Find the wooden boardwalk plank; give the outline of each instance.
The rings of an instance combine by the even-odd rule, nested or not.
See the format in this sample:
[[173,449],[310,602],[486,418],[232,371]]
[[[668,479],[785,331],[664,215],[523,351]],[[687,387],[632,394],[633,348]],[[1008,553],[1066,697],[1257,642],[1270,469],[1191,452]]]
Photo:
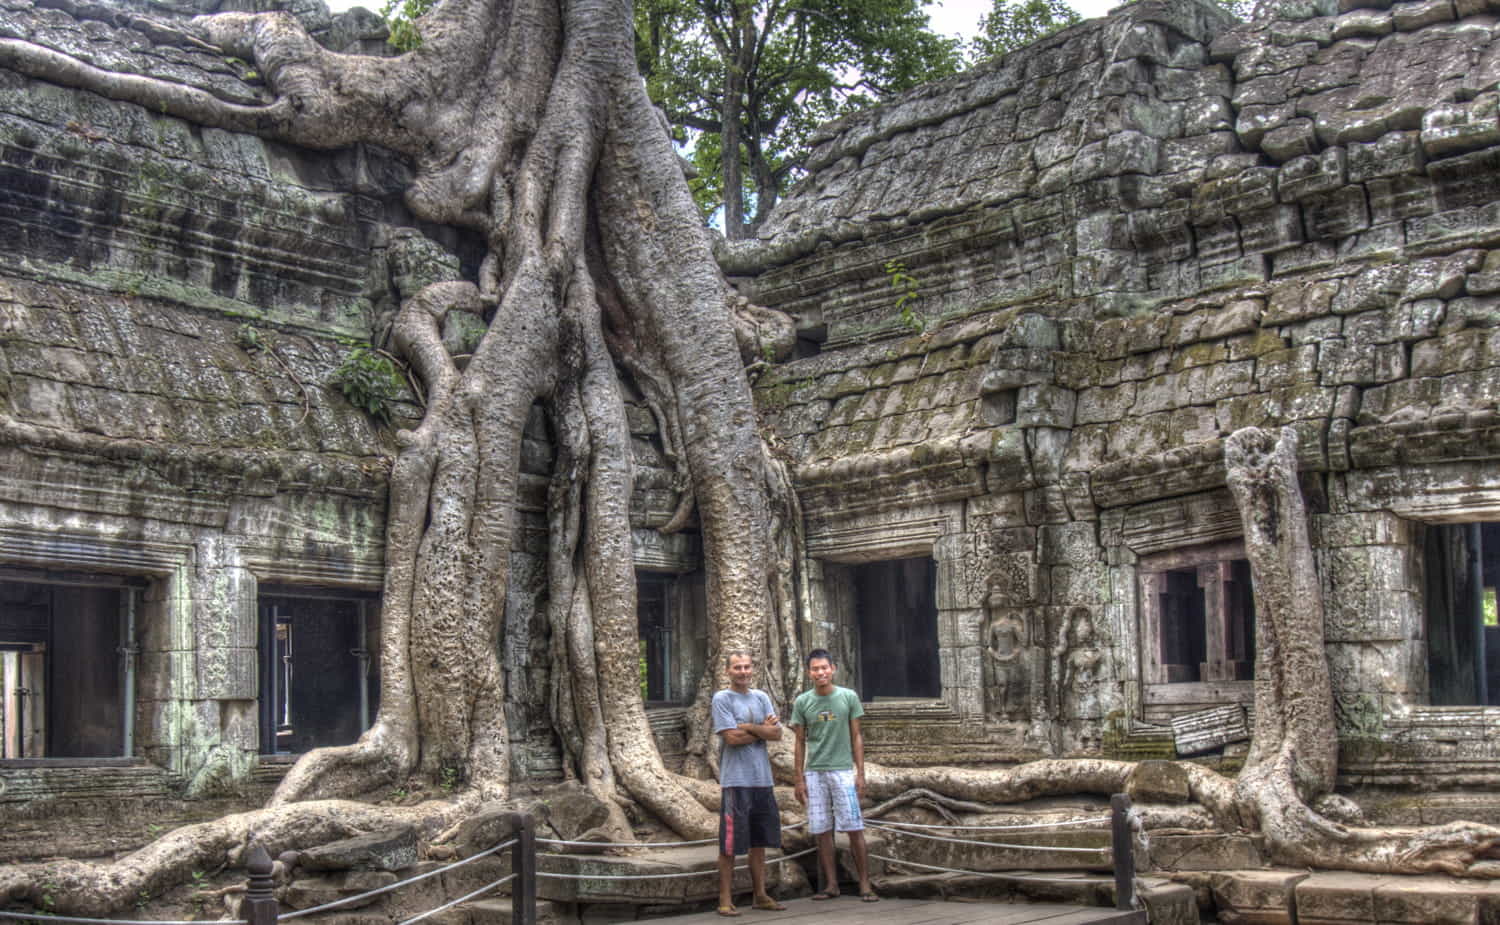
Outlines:
[[877,922],[881,925],[1036,925],[1112,925],[1129,920],[1114,909],[1053,903],[949,902],[939,900],[883,899],[879,904],[866,904],[851,896],[818,903],[807,899],[788,900],[786,912],[769,912],[750,909],[747,896],[739,908],[743,914],[736,919],[725,919],[712,911],[670,917],[660,920],[671,925],[725,925],[732,921],[747,925],[868,925]]

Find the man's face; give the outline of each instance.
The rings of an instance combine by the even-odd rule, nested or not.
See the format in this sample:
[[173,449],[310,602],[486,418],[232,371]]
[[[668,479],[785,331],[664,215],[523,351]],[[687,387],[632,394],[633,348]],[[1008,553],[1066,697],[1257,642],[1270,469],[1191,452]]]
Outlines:
[[752,679],[753,673],[753,662],[751,658],[744,656],[734,656],[730,658],[727,670],[732,686],[741,689],[748,687]]
[[821,690],[831,686],[835,672],[835,667],[832,662],[824,658],[818,658],[810,661],[808,668],[809,676],[815,687]]

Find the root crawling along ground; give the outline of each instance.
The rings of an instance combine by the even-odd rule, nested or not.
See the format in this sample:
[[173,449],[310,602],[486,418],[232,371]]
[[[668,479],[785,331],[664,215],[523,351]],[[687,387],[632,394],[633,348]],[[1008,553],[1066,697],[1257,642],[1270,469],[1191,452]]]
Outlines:
[[[546,412],[557,450],[549,500],[549,615],[553,632],[553,713],[570,771],[607,805],[627,796],[683,835],[709,835],[715,818],[661,763],[640,699],[629,506],[634,477],[619,376],[623,369],[657,412],[686,499],[674,530],[696,514],[704,545],[712,663],[725,648],[769,649],[767,627],[789,600],[775,545],[772,506],[791,497],[784,469],[772,465],[759,434],[736,331],[767,330],[784,342],[785,331],[735,302],[718,269],[670,142],[635,70],[629,2],[613,0],[444,0],[419,22],[421,48],[394,60],[327,53],[286,13],[228,13],[195,20],[193,39],[255,62],[276,98],[263,108],[228,104],[189,88],[106,71],[20,41],[0,42],[0,61],[20,70],[192,120],[317,148],[371,141],[403,155],[417,168],[406,202],[419,218],[475,230],[489,246],[477,280],[433,285],[404,301],[394,337],[430,396],[421,425],[401,434],[391,479],[382,628],[380,711],[371,729],[354,745],[310,752],[288,773],[271,804],[290,818],[307,814],[303,801],[366,793],[409,777],[461,782],[469,804],[507,797],[510,765],[498,647],[504,627],[523,429],[537,404]],[[486,335],[462,369],[440,345],[442,319],[453,310],[479,313],[490,321]],[[152,849],[97,871],[99,880],[153,878],[181,861]],[[242,829],[201,830],[215,844]]]
[[1308,517],[1298,481],[1295,432],[1289,428],[1277,433],[1248,427],[1232,435],[1225,444],[1227,480],[1241,514],[1256,603],[1255,729],[1245,766],[1234,782],[1233,806],[1242,826],[1263,833],[1266,851],[1275,862],[1287,865],[1384,873],[1440,872],[1490,877],[1500,876],[1500,866],[1487,860],[1500,842],[1500,828],[1464,822],[1429,828],[1379,828],[1342,826],[1313,810],[1308,804],[1334,790],[1338,743],[1331,682],[1324,644],[1321,590],[1308,533]]

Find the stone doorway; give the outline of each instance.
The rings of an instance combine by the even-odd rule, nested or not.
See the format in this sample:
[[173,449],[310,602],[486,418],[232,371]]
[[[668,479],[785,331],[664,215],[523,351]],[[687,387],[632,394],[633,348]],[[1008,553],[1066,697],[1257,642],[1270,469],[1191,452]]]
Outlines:
[[936,564],[930,556],[867,563],[850,567],[858,637],[859,676],[863,700],[937,698],[942,696],[936,604]]
[[134,590],[108,575],[92,582],[87,576],[52,575],[53,581],[0,580],[0,721],[4,759],[78,759],[128,756],[126,714],[134,708],[128,693],[129,653],[127,643]]
[[1496,618],[1496,588],[1500,581],[1500,523],[1487,523],[1431,524],[1426,527],[1423,546],[1423,593],[1425,607],[1430,701],[1434,706],[1500,705],[1500,625]]
[[378,678],[373,654],[378,651],[378,620],[372,600],[331,591],[323,594],[314,589],[263,589],[258,598],[259,630],[260,751],[263,755],[299,754],[318,747],[351,744],[367,728],[378,705]]

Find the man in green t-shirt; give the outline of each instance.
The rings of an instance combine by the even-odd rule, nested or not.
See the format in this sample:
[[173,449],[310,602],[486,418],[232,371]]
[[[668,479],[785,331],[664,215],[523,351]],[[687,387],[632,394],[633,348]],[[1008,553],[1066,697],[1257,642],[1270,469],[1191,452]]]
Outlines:
[[830,900],[840,895],[834,857],[834,830],[847,833],[858,877],[860,897],[868,903],[880,899],[870,887],[864,827],[860,806],[864,791],[864,760],[860,718],[864,710],[855,692],[832,684],[836,668],[830,652],[817,648],[807,655],[808,672],[814,687],[795,698],[789,725],[796,734],[795,757],[795,794],[800,803],[807,807],[809,832],[816,836],[823,887],[811,899]]

